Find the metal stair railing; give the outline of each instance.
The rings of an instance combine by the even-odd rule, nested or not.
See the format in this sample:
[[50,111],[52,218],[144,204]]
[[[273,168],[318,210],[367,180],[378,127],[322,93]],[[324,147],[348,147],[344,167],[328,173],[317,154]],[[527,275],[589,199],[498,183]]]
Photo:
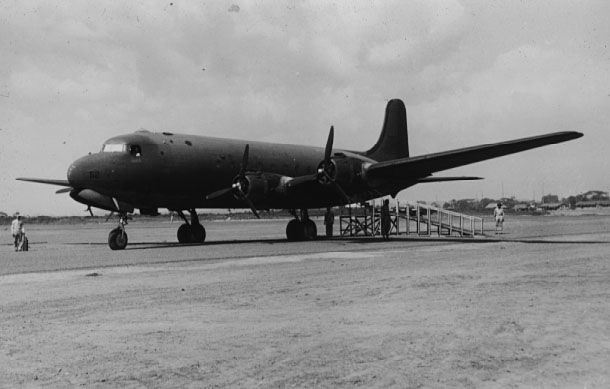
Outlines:
[[[445,235],[450,236],[456,234],[462,237],[472,237],[483,234],[484,227],[482,218],[459,213],[444,209],[419,203],[412,205],[403,205],[396,201],[395,206],[391,208],[391,225],[390,234],[397,235],[403,233],[431,236],[435,229],[438,236]],[[339,217],[341,236],[355,236],[359,235],[370,236],[380,235],[380,213],[373,200],[372,205],[360,207],[341,207]],[[416,228],[411,228],[414,221]]]
[[[483,231],[484,227],[482,218],[459,213],[432,206],[417,203],[413,206],[407,205],[404,218],[406,219],[408,225],[409,221],[414,221],[416,225],[415,232],[419,235],[431,235],[433,232],[434,227],[438,235],[452,235],[455,233],[461,236],[468,236],[473,237],[477,235],[483,235]],[[405,215],[408,211],[408,217]]]

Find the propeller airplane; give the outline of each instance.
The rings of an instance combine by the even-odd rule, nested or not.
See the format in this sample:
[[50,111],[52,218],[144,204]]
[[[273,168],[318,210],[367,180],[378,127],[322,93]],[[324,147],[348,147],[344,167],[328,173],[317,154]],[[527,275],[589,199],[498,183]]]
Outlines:
[[[137,209],[143,215],[157,215],[160,207],[177,213],[185,221],[176,231],[179,243],[204,243],[206,232],[197,215],[197,208],[249,208],[259,218],[259,210],[288,209],[294,217],[285,228],[288,241],[311,240],[317,237],[316,224],[308,217],[308,210],[361,202],[388,195],[395,196],[402,190],[420,183],[482,179],[468,176],[448,177],[432,175],[441,171],[535,148],[576,139],[584,135],[574,131],[557,132],[525,138],[411,157],[409,153],[405,104],[396,98],[388,102],[381,134],[375,145],[365,152],[334,149],[334,126],[330,130],[325,148],[176,134],[168,132],[156,133],[140,131],[107,139],[100,152],[85,156],[73,162],[67,172],[67,181],[35,178],[16,178],[23,181],[63,186],[55,193],[68,193],[75,200],[86,205],[89,212],[94,207],[119,214],[119,225],[108,234],[108,245],[113,250],[125,249],[128,242],[125,226],[129,215]],[[190,218],[185,217],[184,210],[190,212]]]

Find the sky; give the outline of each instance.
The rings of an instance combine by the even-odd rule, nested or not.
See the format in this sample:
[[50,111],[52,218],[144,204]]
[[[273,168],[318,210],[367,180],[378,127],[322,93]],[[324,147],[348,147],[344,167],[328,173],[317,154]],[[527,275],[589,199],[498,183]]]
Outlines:
[[82,215],[84,207],[65,194],[55,195],[56,187],[15,181],[16,176],[64,179],[70,162],[90,152],[97,152],[106,138],[143,129],[324,147],[330,125],[335,125],[335,148],[368,150],[379,136],[387,100],[400,97],[407,107],[411,156],[564,130],[583,131],[584,138],[447,171],[440,174],[485,176],[483,181],[422,184],[399,193],[399,198],[408,201],[513,196],[523,199],[540,198],[543,192],[567,196],[593,189],[610,190],[608,149],[610,145],[610,1],[523,1],[281,1],[47,1],[1,0],[0,11],[0,211],[33,215]]

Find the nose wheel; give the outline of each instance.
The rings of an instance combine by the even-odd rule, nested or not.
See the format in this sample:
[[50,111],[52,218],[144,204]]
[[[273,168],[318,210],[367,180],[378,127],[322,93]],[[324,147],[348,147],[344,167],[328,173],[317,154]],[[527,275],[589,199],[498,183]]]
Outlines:
[[121,215],[119,222],[119,226],[116,228],[110,231],[108,238],[108,243],[109,247],[113,250],[122,250],[126,247],[128,242],[128,238],[127,234],[125,230],[125,226],[127,223],[127,215]]

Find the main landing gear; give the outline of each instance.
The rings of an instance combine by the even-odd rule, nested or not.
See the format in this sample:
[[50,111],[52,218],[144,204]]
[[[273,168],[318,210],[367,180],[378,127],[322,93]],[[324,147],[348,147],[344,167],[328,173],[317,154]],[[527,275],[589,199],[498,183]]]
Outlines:
[[128,217],[127,214],[121,214],[118,227],[110,231],[108,238],[108,242],[109,246],[112,250],[123,250],[127,246],[128,240],[127,234],[125,230],[125,225],[128,225],[127,221]]
[[179,243],[204,243],[206,236],[206,232],[204,227],[200,223],[195,209],[189,209],[190,217],[190,224],[182,211],[178,211],[179,216],[186,222],[180,226],[177,232],[177,236]]
[[295,218],[289,222],[286,228],[286,234],[288,241],[296,241],[315,240],[317,237],[317,228],[315,223],[309,218],[307,209],[302,209],[300,213],[300,218],[296,215],[296,211],[292,210],[291,214],[292,213]]

